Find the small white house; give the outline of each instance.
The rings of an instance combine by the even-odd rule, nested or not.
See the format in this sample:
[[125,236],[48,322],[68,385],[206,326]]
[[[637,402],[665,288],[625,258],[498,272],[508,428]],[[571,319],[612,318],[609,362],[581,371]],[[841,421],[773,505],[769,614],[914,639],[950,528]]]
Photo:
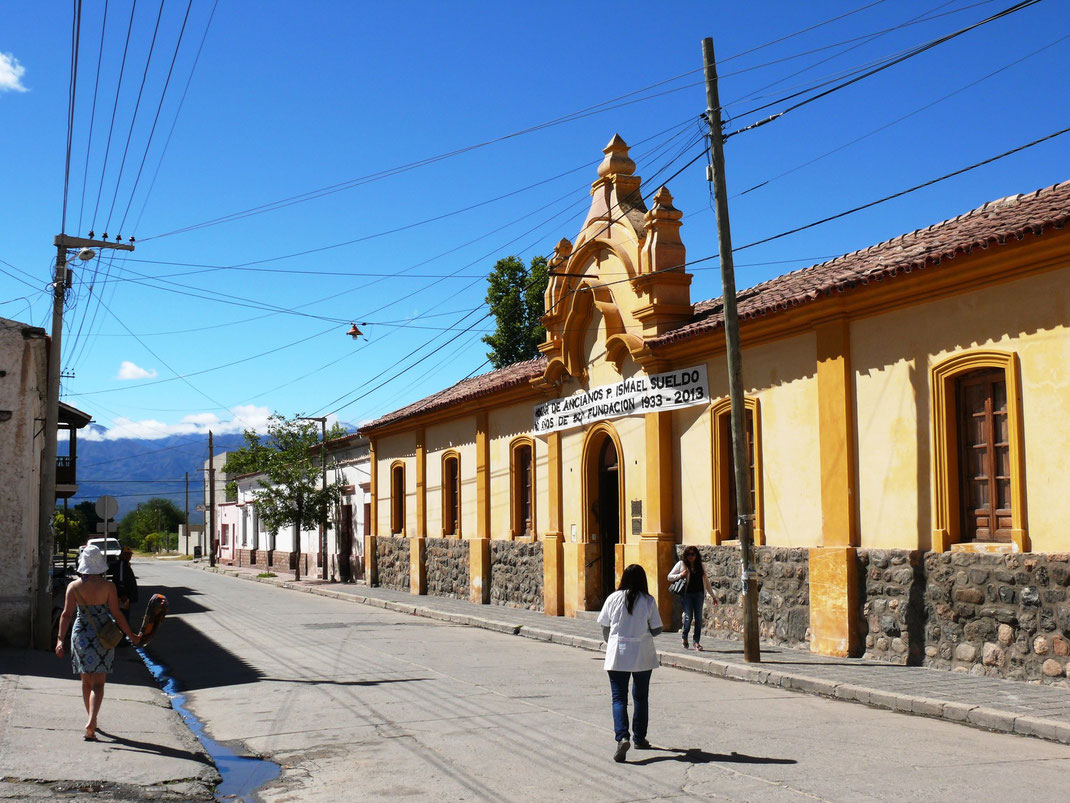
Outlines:
[[327,442],[327,484],[339,483],[342,487],[342,503],[326,530],[325,567],[321,555],[318,528],[305,529],[300,534],[300,551],[296,547],[292,528],[285,528],[273,535],[263,525],[256,511],[256,497],[265,480],[262,474],[241,475],[233,478],[237,486],[237,500],[219,506],[216,537],[218,559],[228,565],[251,566],[277,572],[293,572],[298,551],[301,556],[301,577],[314,576],[329,579],[359,578],[363,573],[363,540],[370,502],[369,445],[366,439],[353,434]]

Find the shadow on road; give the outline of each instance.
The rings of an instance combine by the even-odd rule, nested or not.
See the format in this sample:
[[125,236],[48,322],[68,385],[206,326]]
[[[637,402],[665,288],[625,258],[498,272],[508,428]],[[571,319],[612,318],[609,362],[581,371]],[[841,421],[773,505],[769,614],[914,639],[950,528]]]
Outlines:
[[373,680],[354,680],[348,681],[344,680],[310,679],[281,678],[261,677],[260,680],[267,682],[300,684],[317,686],[322,685],[368,687],[392,683],[401,683],[431,680],[428,678],[404,678]]
[[[260,680],[262,673],[222,645],[202,633],[183,619],[168,615],[162,625],[159,633],[144,650],[153,661],[166,667],[168,676],[177,680],[177,691],[187,692],[205,688],[213,688],[254,683]],[[174,590],[168,589],[158,589],[165,592]]]
[[636,765],[645,765],[668,761],[675,761],[693,764],[723,763],[758,764],[797,764],[797,760],[755,756],[733,752],[726,754],[708,752],[697,748],[682,749],[668,748],[653,748],[654,751],[667,752],[674,755],[652,756],[648,758],[627,762]]
[[98,727],[97,732],[98,736],[104,736],[108,738],[100,740],[104,745],[115,745],[117,750],[139,752],[159,755],[164,757],[181,759],[193,761],[207,765],[211,765],[211,761],[206,754],[193,752],[176,748],[171,748],[155,743],[136,740],[110,733]]

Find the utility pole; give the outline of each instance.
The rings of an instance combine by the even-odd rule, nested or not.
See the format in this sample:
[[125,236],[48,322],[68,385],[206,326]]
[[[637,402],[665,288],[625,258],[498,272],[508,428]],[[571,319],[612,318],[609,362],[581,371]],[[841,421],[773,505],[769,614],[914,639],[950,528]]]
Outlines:
[[92,249],[113,249],[133,251],[134,245],[68,236],[62,233],[54,237],[57,254],[53,286],[53,301],[51,337],[48,358],[43,452],[40,478],[37,584],[33,626],[34,644],[39,649],[52,649],[52,609],[51,571],[53,543],[52,522],[55,507],[58,417],[61,363],[61,348],[64,306],[69,282],[68,250],[78,248],[83,261],[96,256]]
[[[327,488],[326,475],[326,416],[320,417],[298,417],[298,420],[315,421],[321,423],[321,472],[322,488]],[[327,580],[327,553],[326,522],[327,512],[326,507],[319,528],[319,548],[321,567],[321,580]]]
[[723,294],[723,308],[730,401],[733,456],[738,532],[741,554],[741,570],[743,601],[744,658],[748,662],[761,662],[758,634],[757,585],[752,534],[753,516],[750,482],[749,452],[746,439],[745,412],[741,370],[741,352],[732,249],[723,147],[724,141],[713,42],[712,38],[704,38],[702,44],[708,109],[706,114],[709,130],[712,163],[709,178],[712,183],[715,197]]
[[209,519],[210,523],[208,547],[209,547],[209,562],[211,567],[216,566],[215,541],[215,480],[214,459],[213,434],[211,430],[209,432]]
[[189,542],[189,474],[187,470],[185,474],[185,533],[187,541],[186,546],[186,554],[188,554]]

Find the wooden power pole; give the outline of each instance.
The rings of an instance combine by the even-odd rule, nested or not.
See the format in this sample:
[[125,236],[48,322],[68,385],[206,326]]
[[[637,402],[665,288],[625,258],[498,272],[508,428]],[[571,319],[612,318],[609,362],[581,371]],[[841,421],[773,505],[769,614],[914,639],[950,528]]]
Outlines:
[[78,257],[84,261],[95,257],[94,249],[113,249],[133,251],[134,245],[69,236],[62,233],[55,236],[56,263],[52,288],[52,319],[50,340],[48,353],[42,452],[40,472],[36,582],[32,630],[34,646],[39,649],[52,649],[52,621],[53,605],[52,582],[53,522],[56,497],[56,478],[58,443],[58,418],[62,353],[63,315],[67,291],[70,285],[70,275],[68,267],[68,251],[79,249]]
[[722,124],[713,42],[712,38],[705,38],[702,42],[708,108],[707,112],[712,162],[710,176],[715,197],[723,294],[723,308],[731,413],[732,444],[739,543],[741,552],[741,572],[743,601],[744,655],[746,662],[761,662],[758,633],[757,588],[752,532],[753,528],[749,451],[747,441],[741,363],[741,351],[725,171]]

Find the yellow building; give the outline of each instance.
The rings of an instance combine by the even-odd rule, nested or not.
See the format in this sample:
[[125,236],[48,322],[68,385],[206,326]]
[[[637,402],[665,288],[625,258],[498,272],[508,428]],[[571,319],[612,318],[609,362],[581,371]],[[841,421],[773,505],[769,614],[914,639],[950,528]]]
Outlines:
[[[869,656],[1011,677],[1065,678],[1069,612],[1070,501],[1061,472],[1070,450],[1070,190],[1069,183],[993,202],[954,219],[758,285],[739,294],[763,639],[831,654]],[[642,563],[666,620],[673,612],[666,576],[682,544],[698,544],[724,606],[707,612],[706,630],[723,635],[740,629],[738,547],[733,541],[734,502],[721,300],[691,303],[679,212],[664,186],[651,195],[649,210],[625,142],[614,136],[592,186],[591,209],[575,241],[561,240],[551,262],[541,358],[469,379],[363,427],[372,444],[372,526],[366,549],[370,582],[570,615],[599,607],[626,563]]]

